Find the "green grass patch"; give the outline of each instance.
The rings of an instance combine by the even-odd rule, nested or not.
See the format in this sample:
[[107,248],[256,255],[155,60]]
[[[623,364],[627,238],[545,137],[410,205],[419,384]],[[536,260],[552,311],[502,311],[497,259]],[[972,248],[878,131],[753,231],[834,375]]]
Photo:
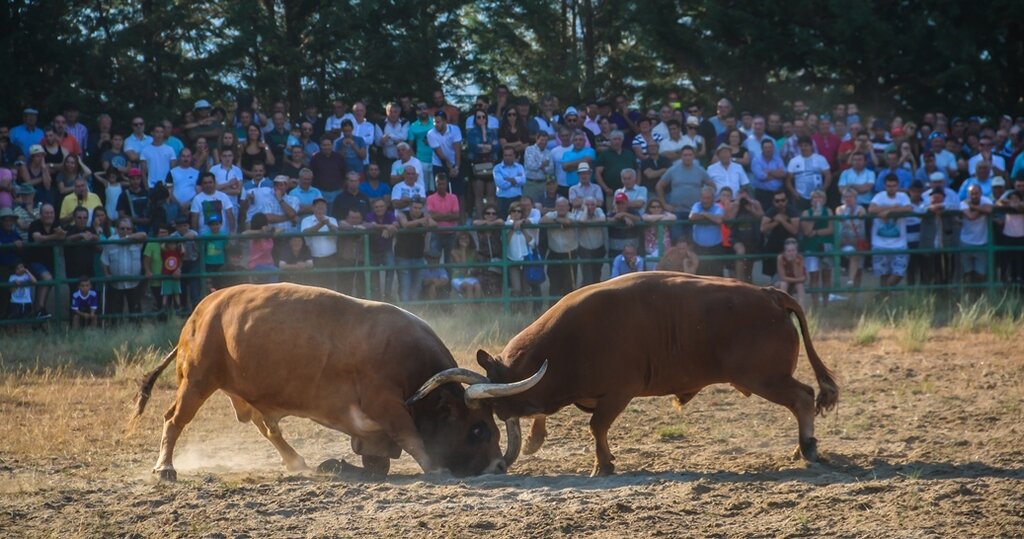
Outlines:
[[688,430],[685,426],[679,425],[677,426],[672,426],[659,428],[657,431],[658,438],[662,441],[675,441],[683,439],[688,435]]

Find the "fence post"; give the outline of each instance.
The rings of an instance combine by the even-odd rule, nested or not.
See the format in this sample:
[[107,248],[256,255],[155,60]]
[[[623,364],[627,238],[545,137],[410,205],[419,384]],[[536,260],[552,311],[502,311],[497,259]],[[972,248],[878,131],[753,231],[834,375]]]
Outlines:
[[[363,265],[364,269],[363,273],[364,283],[363,297],[366,299],[376,299],[371,297],[371,288],[372,276],[374,272],[371,268],[373,265],[370,255],[370,233],[368,229],[364,229],[362,236],[361,234],[362,241],[364,261]],[[383,285],[386,284],[386,279],[381,282],[383,291]],[[379,278],[379,270],[378,275]]]
[[501,229],[501,243],[502,247],[501,256],[502,282],[502,299],[503,313],[507,314],[511,312],[509,278],[509,260],[507,255],[508,251],[508,235],[503,224]]
[[65,274],[66,271],[64,257],[64,244],[62,242],[54,246],[54,265],[52,277],[53,287],[52,297],[54,309],[53,316],[56,321],[61,322],[66,322],[69,315],[69,303],[62,300],[63,293],[62,288],[65,284],[64,280],[60,276]]
[[995,277],[996,269],[995,263],[996,255],[996,251],[993,214],[990,213],[985,216],[986,224],[986,232],[987,240],[985,246],[987,262],[986,275],[986,289],[990,295],[995,292],[996,281]]

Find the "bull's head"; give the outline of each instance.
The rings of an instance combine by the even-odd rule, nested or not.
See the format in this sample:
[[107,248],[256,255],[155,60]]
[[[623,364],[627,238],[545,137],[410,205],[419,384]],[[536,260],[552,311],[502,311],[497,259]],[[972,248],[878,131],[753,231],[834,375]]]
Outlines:
[[[506,471],[520,454],[521,433],[518,418],[506,420],[507,443],[505,452],[501,455],[498,443],[499,434],[489,406],[485,404],[487,399],[514,395],[527,391],[538,383],[545,374],[547,367],[546,361],[534,375],[519,382],[504,384],[492,383],[487,377],[468,369],[458,368],[447,369],[431,377],[406,403],[412,406],[438,389],[438,403],[431,413],[416,414],[418,428],[432,459],[458,476],[462,476]],[[450,383],[468,384],[464,392],[460,386],[445,385]]]

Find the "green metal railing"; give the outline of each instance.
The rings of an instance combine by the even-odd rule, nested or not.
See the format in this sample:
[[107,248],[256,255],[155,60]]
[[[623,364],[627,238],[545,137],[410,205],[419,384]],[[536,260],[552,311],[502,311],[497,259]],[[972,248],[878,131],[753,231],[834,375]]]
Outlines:
[[[499,295],[479,298],[465,298],[453,293],[449,299],[406,301],[405,305],[444,305],[474,303],[499,304],[507,311],[516,303],[547,302],[557,301],[560,297],[549,295],[536,296],[512,293],[509,273],[530,263],[547,267],[559,265],[609,264],[613,260],[608,257],[591,259],[541,260],[526,263],[506,259],[455,264],[448,261],[437,266],[422,264],[406,266],[376,266],[371,264],[371,243],[375,238],[374,230],[341,230],[334,232],[277,234],[275,238],[330,236],[338,239],[358,237],[362,248],[361,265],[274,272],[284,280],[315,275],[361,273],[364,296],[369,296],[374,272],[393,271],[396,287],[398,271],[442,267],[450,273],[454,269],[471,269],[500,268],[501,288]],[[995,279],[997,252],[1022,252],[1024,248],[995,245],[990,215],[988,219],[989,240],[985,246],[885,250],[883,254],[950,254],[966,252],[985,252],[988,261],[985,282],[975,283],[954,282],[930,284],[905,284],[887,287],[863,286],[853,289],[841,286],[840,262],[844,257],[857,256],[867,257],[882,252],[873,250],[845,252],[839,250],[841,231],[840,226],[833,226],[832,251],[813,255],[830,259],[833,270],[830,286],[806,289],[809,294],[818,292],[867,293],[881,291],[932,290],[982,288],[992,291],[1003,285]],[[200,236],[193,239],[170,237],[158,238],[152,237],[142,242],[130,240],[105,240],[89,242],[47,242],[54,256],[53,280],[39,281],[36,286],[52,286],[53,315],[58,320],[66,320],[69,315],[68,285],[76,283],[79,276],[64,276],[64,250],[68,245],[101,247],[115,244],[157,242],[196,242],[199,255],[197,271],[181,274],[180,279],[200,279],[201,298],[209,291],[204,281],[213,277],[265,278],[272,273],[260,271],[212,272],[207,269],[205,242],[213,240],[239,242],[255,239],[252,235]],[[483,232],[501,230],[501,253],[507,253],[509,224],[500,226],[461,226],[426,229],[430,233]],[[658,245],[662,247],[664,237],[670,227],[700,224],[686,219],[653,223],[639,223],[630,228],[637,230],[637,239],[642,243],[641,231],[648,227],[657,227]],[[701,262],[746,260],[751,266],[755,261],[773,258],[779,253],[749,253],[742,255],[700,255]],[[161,275],[139,277],[91,277],[92,282],[100,284],[128,281],[139,281],[141,287],[148,281],[150,285],[177,277]],[[155,316],[163,313],[131,313],[118,315],[104,314],[100,318],[134,318]],[[847,220],[870,221],[871,217],[827,216],[814,219],[837,222]],[[600,223],[574,223],[570,228],[609,228],[625,226]],[[542,230],[565,228],[557,223],[525,226]],[[425,234],[423,229],[398,229],[397,234]],[[2,320],[0,325],[33,322],[32,318],[14,321]],[[4,281],[0,286],[0,293],[9,295],[10,283]],[[725,223],[753,222],[752,220],[734,219]],[[647,263],[657,263],[657,257],[646,257]],[[0,249],[13,249],[14,245],[2,245]],[[382,289],[386,280],[378,274]]]

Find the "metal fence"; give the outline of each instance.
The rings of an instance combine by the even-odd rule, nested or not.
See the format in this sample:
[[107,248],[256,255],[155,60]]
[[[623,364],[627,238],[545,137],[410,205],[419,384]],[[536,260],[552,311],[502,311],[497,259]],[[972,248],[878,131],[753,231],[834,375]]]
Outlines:
[[[284,241],[290,237],[332,236],[337,238],[357,237],[362,245],[362,263],[358,265],[275,272],[282,281],[327,274],[342,275],[355,273],[360,275],[364,297],[369,295],[374,272],[423,269],[439,267],[449,271],[464,268],[500,272],[500,293],[480,298],[464,298],[453,290],[449,298],[405,302],[406,305],[438,305],[475,303],[498,304],[507,311],[517,304],[526,305],[538,302],[553,302],[559,299],[543,287],[541,296],[514,294],[510,283],[510,271],[518,271],[526,264],[538,264],[546,269],[555,265],[611,264],[612,257],[559,260],[513,261],[506,258],[470,263],[455,264],[448,260],[436,266],[425,264],[398,266],[371,265],[371,244],[374,238],[373,230],[341,230],[311,234],[279,234],[274,237]],[[997,258],[1001,252],[1011,256],[1024,257],[1024,247],[995,244],[991,215],[987,220],[989,242],[982,246],[951,246],[940,249],[924,248],[885,250],[883,254],[934,255],[938,254],[953,255],[966,252],[983,252],[988,262],[984,282],[967,283],[957,279],[940,283],[914,283],[883,287],[868,285],[852,288],[842,286],[841,260],[851,256],[869,257],[883,252],[875,250],[839,251],[841,228],[834,225],[831,251],[812,254],[831,261],[832,273],[831,282],[825,287],[807,288],[807,294],[826,293],[861,294],[881,291],[898,292],[910,290],[984,289],[995,292],[1006,284],[997,278]],[[77,284],[79,275],[65,276],[64,251],[69,245],[102,247],[106,245],[141,242],[130,240],[107,240],[88,242],[48,242],[44,245],[54,250],[53,280],[39,281],[35,286],[52,286],[53,315],[56,320],[63,321],[69,317],[70,285]],[[150,237],[145,242],[196,242],[199,255],[197,270],[180,276],[180,280],[200,279],[200,297],[208,293],[207,279],[218,277],[239,277],[244,279],[265,280],[270,274],[264,271],[210,272],[207,267],[205,242],[212,241],[246,242],[255,238],[249,234],[224,236],[199,236],[191,240],[173,237]],[[777,252],[755,252],[738,255],[700,255],[701,262],[746,260],[749,265],[776,256]],[[167,275],[133,277],[92,276],[90,280],[101,288],[106,284],[121,281],[140,281],[140,287],[177,277]],[[634,224],[638,240],[644,228],[655,227],[659,247],[671,227],[699,224],[688,220]],[[474,235],[497,230],[498,226],[458,226],[428,229],[429,233],[467,231]],[[158,316],[165,313],[145,312],[114,315],[102,314],[100,318],[133,318]],[[573,224],[571,228],[611,228],[624,226],[601,222]],[[871,221],[871,217],[829,216],[815,219]],[[544,230],[566,227],[558,224],[540,224],[526,227]],[[508,233],[501,233],[501,253],[508,253]],[[0,320],[0,325],[29,323],[34,319]],[[9,294],[12,284],[3,281],[0,285],[0,294]],[[399,230],[396,234],[425,234],[422,230]],[[643,256],[648,264],[657,264],[658,257]],[[725,221],[729,224],[752,221],[735,219]],[[506,232],[512,227],[503,224],[499,230]],[[13,249],[14,245],[1,245],[0,249]],[[870,275],[869,267],[865,264],[864,275]],[[41,249],[41,244],[30,244]],[[642,239],[638,247],[642,250]]]

